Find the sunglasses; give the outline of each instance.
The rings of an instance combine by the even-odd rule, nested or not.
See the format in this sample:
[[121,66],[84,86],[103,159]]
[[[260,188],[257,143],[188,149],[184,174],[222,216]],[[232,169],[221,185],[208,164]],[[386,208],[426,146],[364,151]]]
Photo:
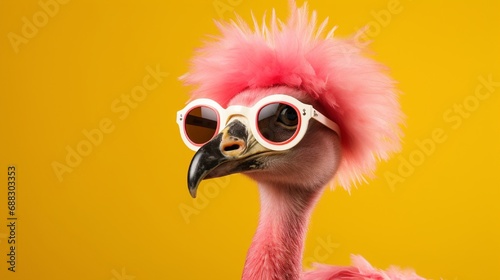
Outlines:
[[251,107],[235,105],[224,108],[212,99],[197,99],[190,102],[181,110],[177,112],[177,122],[179,126],[182,139],[189,148],[195,151],[215,137],[225,126],[231,116],[242,115],[249,119],[250,129],[255,139],[264,147],[271,150],[280,151],[289,149],[298,144],[306,133],[309,121],[312,118],[334,131],[340,136],[339,126],[308,104],[303,103],[288,95],[277,94],[264,97]]

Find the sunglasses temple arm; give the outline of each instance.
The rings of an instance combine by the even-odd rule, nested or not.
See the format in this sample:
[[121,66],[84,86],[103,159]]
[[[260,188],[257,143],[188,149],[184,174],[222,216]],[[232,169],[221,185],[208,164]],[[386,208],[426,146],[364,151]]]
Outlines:
[[338,134],[339,138],[341,136],[340,129],[338,125],[334,122],[328,118],[324,115],[317,111],[316,109],[312,108],[312,116],[313,118],[329,128]]

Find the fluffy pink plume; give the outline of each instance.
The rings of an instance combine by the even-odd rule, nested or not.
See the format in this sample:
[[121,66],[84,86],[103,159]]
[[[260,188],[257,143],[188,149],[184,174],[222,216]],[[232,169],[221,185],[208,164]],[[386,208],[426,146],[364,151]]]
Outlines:
[[217,23],[222,35],[207,43],[200,49],[192,60],[190,71],[181,78],[186,84],[196,86],[192,92],[192,98],[204,97],[214,99],[224,106],[236,95],[245,89],[254,88],[264,88],[282,85],[303,90],[309,94],[322,105],[320,111],[340,125],[343,153],[336,179],[347,190],[352,182],[357,183],[364,180],[365,176],[372,177],[378,159],[387,159],[390,154],[400,149],[401,124],[404,116],[401,112],[394,81],[385,73],[385,67],[363,54],[366,44],[360,43],[357,37],[340,39],[333,36],[334,28],[326,33],[327,19],[318,25],[316,11],[309,15],[307,5],[297,8],[294,1],[290,1],[291,13],[287,21],[283,22],[277,18],[273,9],[270,22],[266,23],[265,17],[260,25],[254,17],[252,28],[239,17],[230,23]]
[[420,277],[412,269],[402,270],[396,267],[391,267],[386,271],[374,268],[362,257],[357,255],[351,255],[353,266],[347,267],[320,265],[321,264],[316,265],[315,270],[304,273],[302,280],[425,280],[425,278]]

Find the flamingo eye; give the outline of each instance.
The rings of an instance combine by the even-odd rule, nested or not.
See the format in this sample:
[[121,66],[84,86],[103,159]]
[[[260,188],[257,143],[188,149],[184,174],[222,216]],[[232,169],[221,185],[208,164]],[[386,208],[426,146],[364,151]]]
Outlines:
[[258,114],[258,130],[263,138],[271,142],[280,143],[290,140],[295,134],[298,128],[299,117],[297,110],[293,107],[283,103],[272,103],[263,107]]
[[298,116],[297,112],[293,107],[286,105],[282,105],[282,107],[279,112],[278,121],[286,126],[292,127],[297,126],[298,122]]

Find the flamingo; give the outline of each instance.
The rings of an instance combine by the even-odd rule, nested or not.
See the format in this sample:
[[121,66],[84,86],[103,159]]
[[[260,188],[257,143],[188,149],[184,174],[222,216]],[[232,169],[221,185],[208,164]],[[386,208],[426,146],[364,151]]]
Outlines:
[[279,21],[274,10],[268,27],[265,16],[261,25],[253,17],[253,29],[238,16],[230,23],[217,23],[222,34],[198,50],[191,62],[190,70],[180,78],[187,86],[194,86],[189,104],[176,115],[183,139],[188,147],[196,151],[188,170],[188,190],[194,198],[202,180],[238,173],[245,174],[257,182],[260,196],[260,210],[259,224],[247,254],[242,275],[242,280],[316,279],[343,280],[423,280],[413,270],[394,267],[384,270],[373,268],[362,256],[352,256],[352,266],[317,265],[314,270],[302,272],[302,257],[307,226],[314,207],[325,188],[333,182],[347,189],[373,175],[378,160],[385,160],[400,149],[401,127],[404,116],[401,110],[393,80],[386,73],[384,66],[363,54],[366,45],[359,43],[356,37],[340,39],[333,36],[335,28],[326,33],[328,18],[318,25],[316,11],[309,14],[307,3],[298,8],[293,0],[289,2],[291,12],[287,21]]

